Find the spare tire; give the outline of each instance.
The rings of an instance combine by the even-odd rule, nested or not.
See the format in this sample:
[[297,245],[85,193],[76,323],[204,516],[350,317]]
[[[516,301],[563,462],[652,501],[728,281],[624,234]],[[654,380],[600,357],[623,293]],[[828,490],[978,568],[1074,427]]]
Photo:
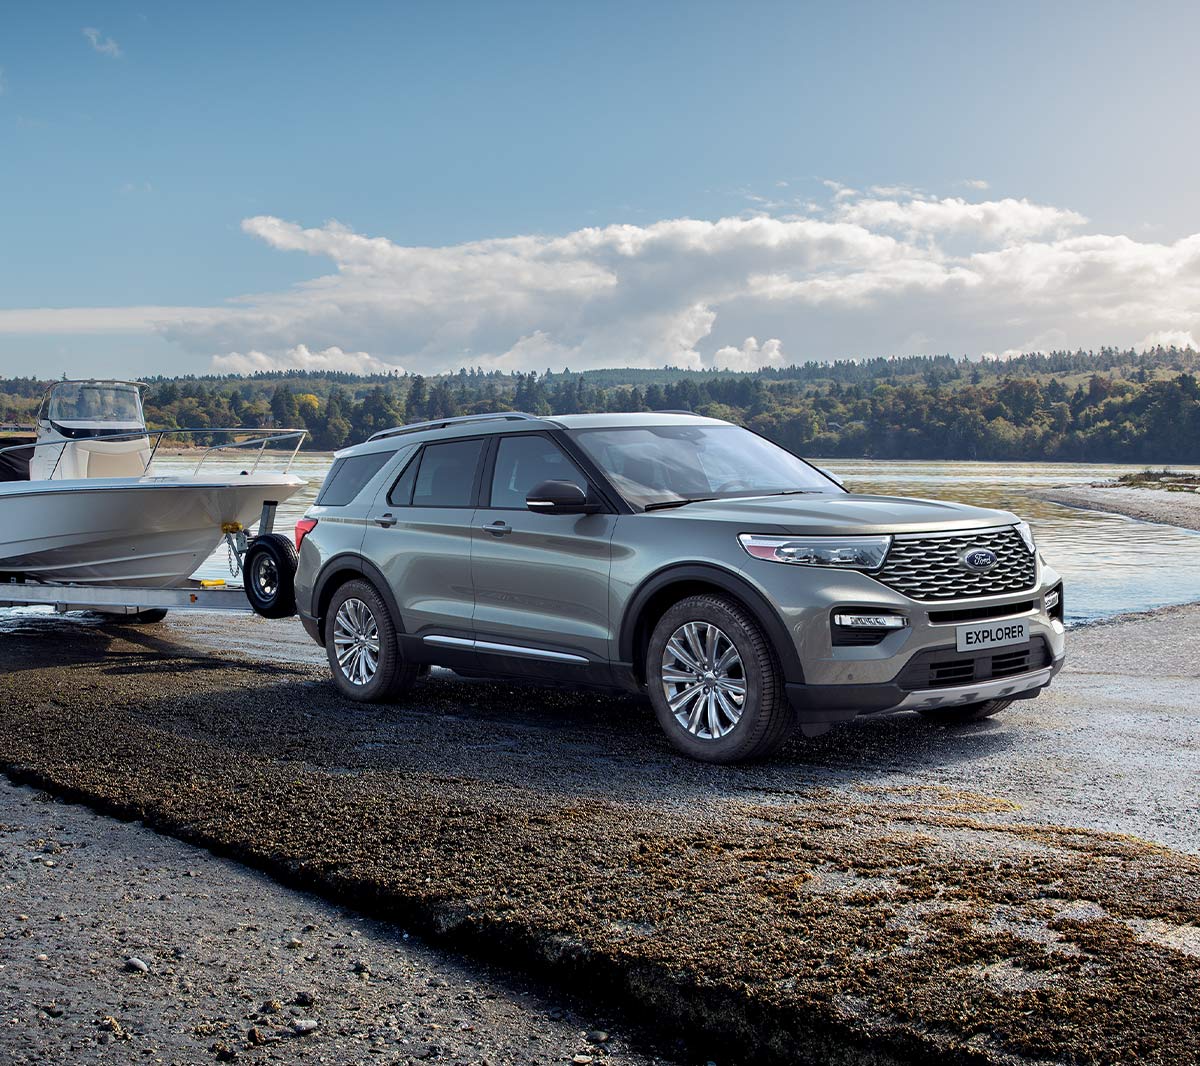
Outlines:
[[278,618],[289,617],[295,613],[296,605],[294,583],[297,565],[297,552],[290,539],[280,534],[271,533],[254,537],[243,559],[243,574],[246,596],[255,612],[266,618]]

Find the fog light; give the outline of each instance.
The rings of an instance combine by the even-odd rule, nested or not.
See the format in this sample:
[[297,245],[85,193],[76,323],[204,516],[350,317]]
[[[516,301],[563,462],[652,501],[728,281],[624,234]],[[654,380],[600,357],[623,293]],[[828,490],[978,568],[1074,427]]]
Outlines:
[[869,614],[857,613],[838,613],[833,616],[833,620],[836,625],[852,628],[900,629],[909,626],[909,620],[905,616],[886,614]]
[[1058,606],[1060,599],[1060,594],[1056,588],[1045,595],[1045,610],[1048,612]]

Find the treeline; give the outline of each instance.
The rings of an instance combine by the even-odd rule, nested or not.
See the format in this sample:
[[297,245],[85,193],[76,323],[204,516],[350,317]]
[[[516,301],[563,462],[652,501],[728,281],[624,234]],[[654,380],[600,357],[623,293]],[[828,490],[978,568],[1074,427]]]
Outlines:
[[[1200,356],[1191,349],[1157,349],[1145,353],[1107,348],[1096,351],[1037,353],[1004,360],[971,361],[942,356],[818,363],[746,373],[615,369],[578,373],[508,373],[465,369],[442,376],[325,374],[312,372],[152,379],[146,397],[146,416],[152,427],[304,427],[311,433],[307,447],[331,451],[397,424],[507,409],[550,415],[597,411],[690,410],[744,424],[802,454],[820,456],[934,459],[1113,461],[1137,463],[1200,463]],[[0,422],[28,422],[46,383],[27,378],[0,380]]]

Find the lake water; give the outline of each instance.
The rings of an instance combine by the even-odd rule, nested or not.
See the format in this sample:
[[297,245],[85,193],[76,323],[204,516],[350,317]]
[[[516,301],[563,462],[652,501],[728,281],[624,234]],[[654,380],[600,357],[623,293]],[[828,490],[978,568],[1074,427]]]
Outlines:
[[[1013,511],[1031,522],[1043,554],[1065,578],[1067,622],[1076,623],[1200,599],[1200,534],[1122,517],[1064,507],[1025,496],[1025,490],[1106,480],[1144,467],[1078,464],[830,460],[819,463],[842,479],[851,491],[952,500]],[[292,470],[309,481],[307,488],[281,507],[276,529],[289,532],[313,500],[332,459],[329,455],[310,453],[299,455]],[[204,577],[228,577],[227,554],[223,545],[198,573]],[[189,469],[187,459],[166,456],[156,464],[160,471]]]

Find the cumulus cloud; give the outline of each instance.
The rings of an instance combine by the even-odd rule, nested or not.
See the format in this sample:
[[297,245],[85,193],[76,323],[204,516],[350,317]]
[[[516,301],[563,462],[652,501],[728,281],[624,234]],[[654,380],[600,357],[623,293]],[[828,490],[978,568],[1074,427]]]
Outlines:
[[1200,234],[1165,243],[1091,231],[1084,216],[1068,208],[1017,199],[935,198],[884,186],[864,195],[832,182],[827,201],[808,214],[701,219],[675,218],[649,224],[590,227],[556,235],[520,235],[435,247],[407,245],[333,221],[315,227],[265,214],[243,220],[244,234],[281,254],[305,255],[330,267],[313,280],[279,291],[239,296],[222,306],[0,310],[0,333],[152,332],[173,341],[198,363],[221,371],[296,367],[437,372],[469,366],[510,370],[615,366],[749,369],[794,361],[925,352],[985,353],[1200,337]]
[[83,36],[87,39],[91,47],[95,52],[114,58],[121,57],[122,51],[119,45],[112,37],[104,38],[99,30],[93,27],[85,27],[82,31]]
[[333,371],[363,374],[402,373],[402,368],[374,357],[365,352],[346,352],[335,346],[314,353],[302,344],[285,352],[274,355],[252,350],[246,353],[231,352],[212,357],[212,369],[219,373],[250,374],[257,372],[275,372],[288,370]]
[[966,234],[993,241],[1012,241],[1047,235],[1063,235],[1086,223],[1086,217],[1072,211],[1010,198],[997,201],[969,202],[961,198],[947,198],[939,200],[864,199],[843,204],[838,210],[838,217],[871,229],[900,230],[910,234]]
[[1145,351],[1156,347],[1200,350],[1200,346],[1191,332],[1180,330],[1164,330],[1153,332],[1144,337],[1137,347]]

